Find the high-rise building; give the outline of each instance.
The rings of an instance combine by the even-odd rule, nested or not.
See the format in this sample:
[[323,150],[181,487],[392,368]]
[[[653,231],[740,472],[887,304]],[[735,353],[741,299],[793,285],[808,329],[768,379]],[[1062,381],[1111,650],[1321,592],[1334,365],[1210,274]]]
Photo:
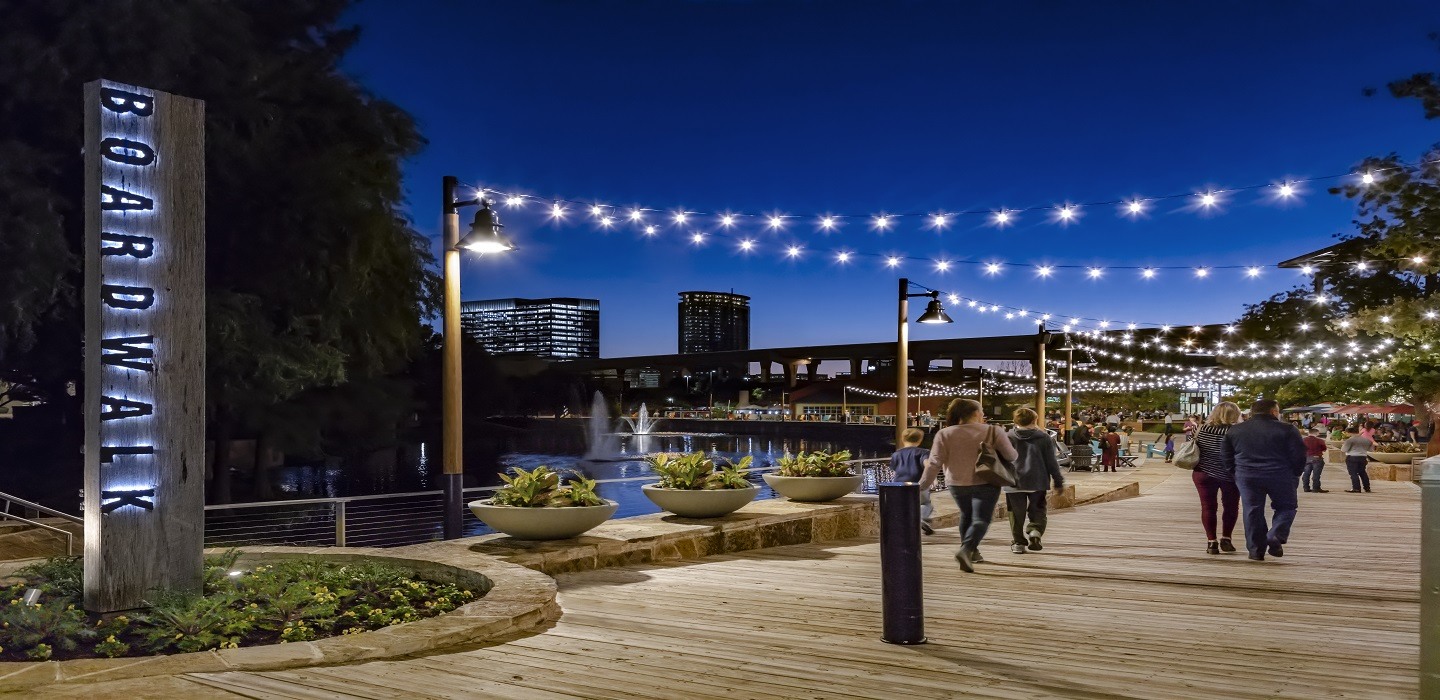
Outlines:
[[679,310],[678,345],[680,354],[749,349],[750,310],[748,296],[724,292],[689,291],[680,293]]
[[592,299],[563,298],[529,299],[511,298],[462,302],[462,326],[464,331],[480,342],[491,354],[522,354],[551,359],[599,358],[599,301]]

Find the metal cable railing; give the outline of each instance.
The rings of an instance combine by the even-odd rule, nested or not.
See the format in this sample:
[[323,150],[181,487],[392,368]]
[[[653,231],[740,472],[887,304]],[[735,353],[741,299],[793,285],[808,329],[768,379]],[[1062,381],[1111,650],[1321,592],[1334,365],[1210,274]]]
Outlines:
[[[207,547],[220,547],[268,545],[394,547],[441,539],[443,512],[443,491],[425,491],[408,493],[211,505],[205,507],[205,543]],[[888,457],[847,461],[858,469],[863,478],[858,493],[875,494],[879,483],[893,479]],[[468,508],[463,511],[462,530],[468,535],[489,532]],[[600,480],[598,484],[654,481],[654,477],[643,476]],[[494,491],[498,485],[465,489],[466,497],[479,497]],[[770,467],[749,470],[756,473],[770,471]],[[943,476],[936,485],[936,490],[944,489]]]

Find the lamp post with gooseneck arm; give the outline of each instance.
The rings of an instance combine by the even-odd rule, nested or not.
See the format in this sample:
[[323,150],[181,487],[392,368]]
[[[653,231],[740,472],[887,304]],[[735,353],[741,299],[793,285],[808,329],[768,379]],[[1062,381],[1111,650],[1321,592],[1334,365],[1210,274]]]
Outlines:
[[[462,249],[482,254],[508,252],[515,246],[501,234],[502,225],[483,195],[470,200],[457,200],[458,179],[452,176],[444,176],[442,180],[443,278],[444,286],[442,324],[442,447],[443,535],[446,540],[461,537],[463,510],[463,443],[461,339],[460,254]],[[462,239],[459,234],[459,209],[464,206],[480,206],[467,234]]]
[[[914,285],[906,278],[900,278],[899,283],[899,304],[897,346],[895,369],[897,374],[896,395],[896,431],[895,435],[897,450],[903,443],[902,436],[908,425],[908,299],[915,297],[931,297],[926,310],[917,320],[918,323],[932,324],[953,322],[945,313],[939,300],[940,292],[918,285]],[[910,292],[911,285],[927,291],[918,293]]]

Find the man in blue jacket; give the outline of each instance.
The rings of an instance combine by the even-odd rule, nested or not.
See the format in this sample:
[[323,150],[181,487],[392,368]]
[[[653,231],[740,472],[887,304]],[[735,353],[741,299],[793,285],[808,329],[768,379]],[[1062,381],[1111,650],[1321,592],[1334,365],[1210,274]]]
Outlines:
[[[1250,559],[1263,562],[1266,552],[1280,558],[1298,507],[1297,487],[1305,465],[1306,451],[1300,433],[1292,426],[1279,420],[1278,402],[1263,398],[1252,405],[1249,419],[1230,428],[1223,439],[1221,451],[1223,463],[1234,475],[1241,494],[1246,540]],[[1273,521],[1267,529],[1265,510],[1267,497],[1271,501],[1274,512]]]

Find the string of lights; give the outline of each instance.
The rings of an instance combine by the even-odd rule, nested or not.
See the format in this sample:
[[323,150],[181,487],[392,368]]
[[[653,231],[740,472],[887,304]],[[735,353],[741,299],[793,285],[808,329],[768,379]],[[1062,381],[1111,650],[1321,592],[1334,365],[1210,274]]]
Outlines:
[[943,231],[953,226],[961,217],[984,217],[989,225],[1001,228],[1018,224],[1025,215],[1040,214],[1058,226],[1077,224],[1088,211],[1100,208],[1114,208],[1118,216],[1135,219],[1145,215],[1162,202],[1181,202],[1183,209],[1206,212],[1217,210],[1241,193],[1261,193],[1260,202],[1285,203],[1304,196],[1307,185],[1329,181],[1347,181],[1361,186],[1373,184],[1398,171],[1416,171],[1431,163],[1422,162],[1303,178],[1285,178],[1269,182],[1151,196],[1132,196],[1123,198],[1012,207],[966,208],[951,210],[860,213],[829,212],[810,215],[796,215],[780,211],[761,214],[728,210],[701,211],[685,207],[621,206],[569,197],[542,197],[519,191],[472,185],[478,197],[492,197],[514,210],[538,203],[549,208],[550,217],[561,221],[578,213],[607,229],[629,224],[653,234],[663,225],[691,228],[711,224],[727,230],[751,224],[774,232],[789,229],[809,220],[817,233],[832,233],[858,220],[879,234],[891,231],[914,219],[925,229]]

